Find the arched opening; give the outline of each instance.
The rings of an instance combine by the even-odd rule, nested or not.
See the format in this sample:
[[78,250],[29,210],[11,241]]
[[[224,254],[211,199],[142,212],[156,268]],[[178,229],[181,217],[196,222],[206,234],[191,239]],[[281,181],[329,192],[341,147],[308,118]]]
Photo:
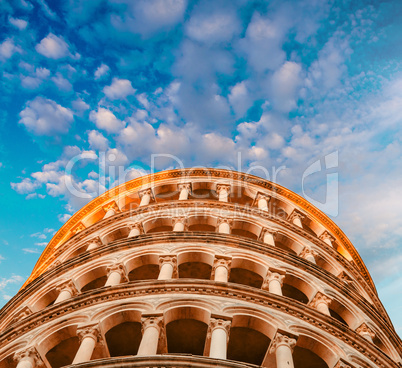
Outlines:
[[80,292],[85,292],[99,288],[104,286],[107,280],[106,267],[105,266],[101,267],[98,267],[77,278],[76,281],[77,287],[82,291]]
[[43,309],[52,305],[56,299],[58,295],[56,288],[54,288],[41,297],[39,299],[33,306],[32,309],[33,312],[39,311]]
[[283,281],[282,292],[284,296],[291,298],[300,302],[306,304],[308,303],[311,297],[315,290],[306,282],[297,277],[287,273]]
[[126,267],[128,274],[129,281],[133,281],[148,280],[157,279],[159,274],[159,259],[158,255],[154,254],[149,254],[133,258],[126,263]]
[[275,248],[279,248],[296,255],[300,253],[302,251],[303,247],[303,246],[291,238],[290,238],[283,234],[277,233],[275,239]]
[[261,229],[255,225],[247,222],[241,221],[235,221],[234,220],[233,225],[231,232],[233,235],[237,235],[255,240],[259,239],[258,238],[257,234],[261,233]]
[[235,258],[232,262],[232,266],[230,271],[229,282],[245,285],[257,288],[261,288],[263,281],[263,279],[267,272],[267,268],[266,267],[249,260],[239,258]]
[[141,313],[136,310],[122,310],[111,315],[101,321],[101,328],[105,333],[105,339],[111,357],[132,355],[136,355],[142,338]]
[[260,366],[263,361],[271,341],[270,337],[274,332],[274,328],[265,321],[255,317],[247,315],[235,315],[232,321],[229,338],[227,356],[228,359],[253,364]]
[[214,258],[212,254],[201,252],[187,252],[178,254],[178,264],[179,278],[205,279],[209,280],[211,276],[212,266]]
[[309,300],[308,298],[305,294],[295,287],[289,284],[284,283],[282,287],[282,292],[283,296],[285,296],[300,302],[304,304],[307,304]]
[[200,308],[188,306],[167,310],[165,314],[166,332],[168,353],[180,353],[196,355],[203,355],[206,338],[208,327],[210,312]]
[[330,313],[332,317],[336,319],[343,324],[347,326],[353,326],[356,318],[351,312],[350,310],[340,303],[335,299],[333,299],[329,306]]
[[212,184],[213,183],[207,182],[197,182],[197,181],[192,183],[192,189],[191,198],[201,200],[211,199],[216,197],[213,196],[211,188]]
[[153,190],[156,202],[162,202],[174,200],[178,200],[179,198],[180,193],[178,189],[176,184],[165,184],[167,185],[162,185],[154,187]]
[[293,353],[294,367],[297,368],[329,368],[325,361],[320,357],[312,351],[302,347],[296,346]]
[[111,357],[123,356],[132,355],[136,355],[141,341],[142,336],[141,327],[141,323],[128,321],[119,324],[110,329],[105,335],[105,337],[109,352]]
[[144,232],[148,234],[149,233],[156,233],[158,232],[173,231],[172,220],[171,218],[159,218],[157,219],[153,219],[143,223]]
[[129,229],[128,227],[122,227],[113,231],[102,238],[102,243],[104,244],[108,244],[112,242],[120,239],[127,238],[130,230]]
[[69,255],[67,256],[66,261],[67,261],[76,257],[83,253],[87,250],[88,245],[83,245],[85,246],[80,247]]
[[206,216],[202,214],[203,215],[198,215],[192,216],[188,218],[188,231],[196,231],[215,232],[216,230],[216,220],[209,216]]
[[79,346],[79,340],[76,333],[76,325],[63,328],[55,332],[48,337],[41,345],[41,350],[46,352],[45,356],[49,363],[52,368],[57,368],[65,366],[71,364],[78,350]]

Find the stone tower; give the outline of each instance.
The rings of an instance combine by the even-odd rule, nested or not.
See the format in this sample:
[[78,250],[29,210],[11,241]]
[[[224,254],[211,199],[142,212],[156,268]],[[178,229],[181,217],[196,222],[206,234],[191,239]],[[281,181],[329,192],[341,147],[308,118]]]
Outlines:
[[20,368],[76,366],[81,367],[223,367],[229,368],[259,366],[277,368],[347,368],[401,367],[401,342],[377,295],[372,279],[356,250],[340,229],[326,216],[298,195],[280,186],[251,175],[215,169],[189,169],[168,171],[132,180],[99,196],[75,214],[56,234],[45,249],[28,280],[20,291],[0,312],[0,368]]

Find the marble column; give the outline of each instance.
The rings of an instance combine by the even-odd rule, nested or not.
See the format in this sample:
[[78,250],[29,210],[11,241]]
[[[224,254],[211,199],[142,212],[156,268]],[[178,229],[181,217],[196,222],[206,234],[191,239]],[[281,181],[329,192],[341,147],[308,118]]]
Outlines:
[[223,282],[228,282],[231,263],[231,258],[227,256],[221,255],[215,255],[212,274],[213,274],[214,280],[214,281]]
[[269,353],[275,353],[276,359],[276,368],[294,368],[293,355],[293,350],[296,344],[296,339],[290,337],[279,333],[277,333],[273,340],[271,344]]
[[290,221],[295,225],[301,228],[303,228],[302,222],[305,217],[302,213],[296,210],[294,210],[290,215],[288,219]]
[[273,271],[269,270],[264,280],[262,287],[262,289],[267,290],[271,293],[282,296],[282,292],[283,280],[285,276],[285,271],[279,270],[277,270]]
[[271,197],[262,193],[258,192],[255,200],[257,204],[259,210],[265,211],[268,212],[268,203]]
[[303,258],[312,263],[316,264],[316,260],[315,258],[317,255],[317,253],[310,248],[308,247],[306,247],[300,252],[299,257]]
[[39,354],[36,349],[32,346],[21,351],[15,353],[13,358],[14,360],[17,364],[16,368],[35,368],[44,367],[44,364]]
[[173,278],[173,276],[176,272],[177,263],[177,259],[176,255],[162,255],[159,257],[160,265],[160,270],[158,278],[158,280],[168,280]]
[[88,241],[88,245],[86,249],[87,251],[95,249],[102,245],[102,243],[99,237],[97,237]]
[[72,280],[68,280],[58,285],[56,289],[57,290],[59,294],[54,303],[55,304],[57,304],[69,299],[78,293],[78,291],[73,281]]
[[226,320],[222,319],[211,318],[209,327],[211,336],[210,339],[210,348],[209,357],[217,359],[227,359],[227,348],[229,333],[231,322]]
[[178,189],[180,192],[179,196],[179,200],[187,200],[191,191],[191,184],[189,183],[183,183],[178,185]]
[[159,341],[160,332],[163,325],[163,318],[159,316],[149,316],[151,317],[142,318],[142,322],[143,334],[137,355],[142,356],[156,355]]
[[275,239],[276,233],[274,230],[266,228],[263,228],[261,232],[260,238],[264,243],[269,245],[271,246],[275,246]]
[[222,184],[218,184],[216,189],[216,193],[217,191],[219,201],[224,202],[228,202],[228,198],[230,193],[230,185]]
[[324,294],[320,292],[317,292],[317,293],[313,299],[310,303],[311,307],[316,309],[320,312],[326,315],[330,316],[330,313],[329,306],[332,301],[332,299]]
[[105,286],[114,286],[120,284],[120,283],[128,281],[125,268],[123,264],[117,264],[107,267],[108,277]]
[[98,326],[88,326],[77,329],[77,334],[79,338],[80,344],[79,348],[73,360],[72,364],[77,364],[86,362],[90,361],[97,342],[101,341],[100,340],[100,334]]
[[173,226],[173,230],[174,232],[178,232],[185,231],[187,226],[186,225],[186,218],[184,217],[176,217],[172,219]]
[[129,229],[130,231],[127,238],[130,238],[135,237],[139,235],[143,232],[143,228],[141,223],[139,222],[135,222],[137,223],[132,223],[128,224]]
[[140,199],[141,199],[139,207],[140,206],[145,206],[149,204],[151,200],[152,196],[152,192],[151,189],[146,189],[139,192],[139,194]]
[[365,324],[367,323],[362,323],[356,330],[356,332],[362,336],[367,340],[372,343],[373,343],[373,339],[375,336],[374,332]]
[[320,236],[319,238],[325,242],[327,244],[332,247],[333,247],[333,242],[334,244],[335,239],[328,231],[324,231]]
[[233,222],[232,219],[224,218],[219,218],[217,222],[217,226],[218,230],[219,233],[230,234],[231,232],[231,227]]

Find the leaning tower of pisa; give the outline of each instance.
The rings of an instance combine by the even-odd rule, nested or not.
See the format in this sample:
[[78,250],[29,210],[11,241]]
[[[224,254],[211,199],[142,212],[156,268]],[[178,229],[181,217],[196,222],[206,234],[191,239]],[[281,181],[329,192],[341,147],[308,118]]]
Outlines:
[[112,189],[95,199],[79,211],[57,232],[44,251],[23,288],[0,312],[0,368],[73,367],[178,367],[235,368],[260,366],[270,368],[401,368],[401,341],[377,295],[373,282],[358,253],[345,235],[328,217],[295,193],[263,179],[242,173],[211,169],[191,169],[167,171],[135,179]]

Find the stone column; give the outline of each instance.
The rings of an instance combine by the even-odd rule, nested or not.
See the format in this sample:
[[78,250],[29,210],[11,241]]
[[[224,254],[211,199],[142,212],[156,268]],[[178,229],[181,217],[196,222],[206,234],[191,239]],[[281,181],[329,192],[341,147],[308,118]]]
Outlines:
[[190,192],[191,192],[191,184],[189,183],[183,183],[178,185],[178,190],[180,191],[179,200],[187,200]]
[[174,232],[178,232],[185,231],[187,226],[186,225],[186,218],[184,217],[177,217],[172,219],[173,225],[173,230]]
[[316,309],[320,312],[329,316],[330,316],[329,306],[332,301],[332,299],[324,294],[320,292],[317,292],[310,304],[311,307]]
[[219,218],[217,222],[217,226],[218,230],[219,233],[230,234],[231,230],[232,223],[233,223],[232,219],[224,218]]
[[296,344],[296,339],[290,337],[279,333],[277,333],[271,344],[270,348],[269,353],[275,353],[276,359],[276,368],[294,368],[294,364],[292,354],[294,348]]
[[315,257],[317,254],[316,252],[312,250],[308,247],[306,247],[300,252],[299,257],[301,257],[312,263],[316,264],[316,260]]
[[257,204],[257,205],[260,210],[268,212],[268,203],[271,197],[262,193],[258,192],[255,200]]
[[285,276],[285,271],[279,270],[269,270],[264,280],[262,287],[262,289],[267,290],[271,293],[282,296],[282,292],[283,280]]
[[61,303],[62,302],[70,298],[78,293],[78,291],[73,281],[72,280],[68,280],[58,285],[56,289],[57,290],[59,294],[54,303],[55,304]]
[[303,228],[302,224],[302,220],[306,217],[302,213],[296,210],[294,210],[290,215],[288,219],[290,221],[297,226],[298,226],[301,228]]
[[104,206],[103,208],[105,211],[106,212],[103,218],[105,219],[113,216],[120,211],[115,201],[112,202]]
[[335,239],[328,231],[324,231],[320,236],[319,238],[325,242],[327,244],[332,247],[333,247],[333,243],[335,240]]
[[212,273],[213,275],[214,281],[223,282],[228,282],[231,263],[231,257],[226,256],[222,255],[215,255],[215,256]]
[[35,368],[44,367],[44,364],[39,354],[36,349],[33,346],[21,351],[15,353],[13,358],[14,360],[17,364],[16,368]]
[[128,225],[128,226],[130,230],[128,237],[129,238],[135,237],[139,235],[143,232],[143,228],[141,223],[139,222],[135,222],[137,223],[132,223]]
[[146,189],[139,192],[139,196],[141,200],[139,207],[140,206],[144,206],[149,204],[151,200],[152,194],[152,193],[151,189]]
[[219,201],[224,202],[228,202],[228,198],[230,193],[230,185],[222,184],[218,184],[216,189],[216,193],[217,191]]
[[229,331],[231,323],[232,322],[222,319],[211,318],[209,327],[211,336],[210,341],[210,348],[209,357],[217,359],[227,359],[227,346],[229,335]]
[[87,251],[95,249],[99,247],[102,243],[99,237],[97,237],[88,241]]
[[79,338],[80,344],[79,348],[73,360],[72,364],[77,364],[86,362],[90,361],[97,342],[99,342],[101,338],[98,326],[88,326],[77,329],[77,334]]
[[163,325],[163,318],[158,316],[150,316],[142,319],[142,324],[143,334],[137,355],[142,356],[156,355],[158,347],[160,332]]
[[120,283],[128,281],[125,268],[123,264],[115,264],[115,265],[107,267],[108,277],[107,282],[106,280],[105,286],[112,286],[120,284]]
[[177,259],[176,255],[161,255],[159,258],[160,266],[160,270],[158,278],[158,280],[167,280],[172,279],[174,275],[176,272],[177,263]]
[[367,323],[362,323],[356,330],[356,332],[362,336],[370,342],[373,343],[373,339],[375,336],[374,332],[365,324]]
[[271,246],[275,246],[275,237],[277,233],[276,232],[272,230],[267,228],[263,228],[261,232],[260,239],[266,244],[267,244]]

